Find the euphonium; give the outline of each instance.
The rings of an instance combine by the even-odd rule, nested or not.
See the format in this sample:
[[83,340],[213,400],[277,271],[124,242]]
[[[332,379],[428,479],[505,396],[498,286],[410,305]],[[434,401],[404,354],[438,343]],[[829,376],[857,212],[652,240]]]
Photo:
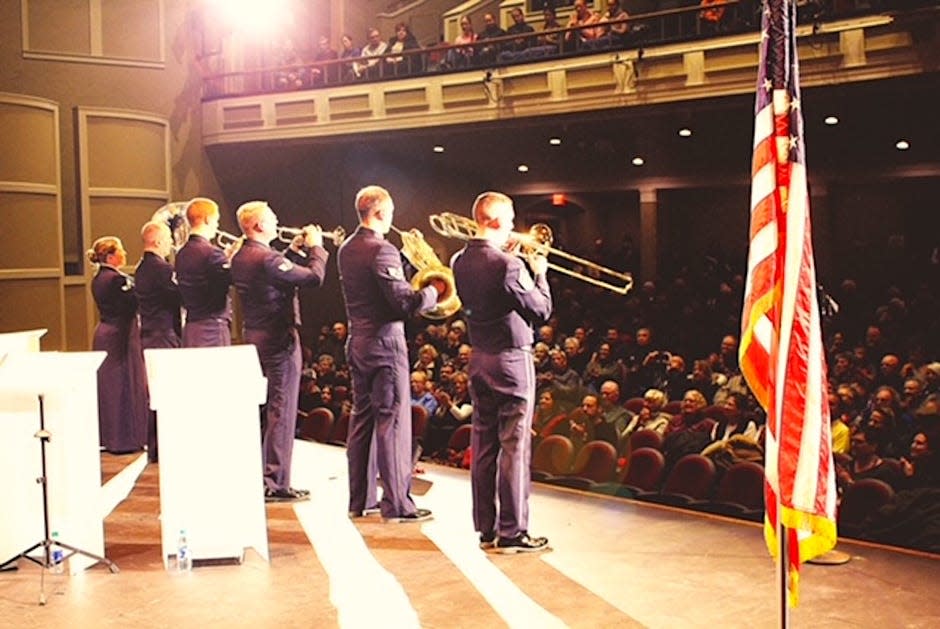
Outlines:
[[422,316],[431,319],[446,319],[458,311],[462,305],[457,295],[453,273],[451,269],[442,263],[437,255],[417,229],[404,231],[391,227],[401,238],[402,242],[401,252],[417,271],[411,281],[412,287],[419,291],[429,284],[432,279],[438,279],[445,283],[446,289],[433,309],[423,312]]

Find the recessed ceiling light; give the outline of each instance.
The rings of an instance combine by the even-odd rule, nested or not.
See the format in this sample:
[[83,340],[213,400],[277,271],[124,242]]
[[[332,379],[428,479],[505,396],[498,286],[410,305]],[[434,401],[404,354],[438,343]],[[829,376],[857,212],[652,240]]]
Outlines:
[[907,150],[910,148],[910,144],[908,141],[901,139],[895,145],[898,150]]
[[632,164],[635,166],[640,166],[644,165],[645,161],[642,157],[638,156],[637,156],[632,159]]
[[554,146],[558,146],[562,144],[562,139],[558,137],[553,137],[549,139],[549,144]]
[[518,172],[525,173],[529,171],[529,167],[525,164],[520,164],[517,168]]
[[839,122],[839,118],[835,116],[827,116],[824,120],[825,124],[830,126],[837,125]]
[[436,153],[443,153],[445,149],[444,148],[444,147],[440,145],[437,145],[433,147],[433,151]]
[[686,127],[682,128],[678,130],[678,135],[681,137],[688,137],[692,136],[693,133],[691,129]]

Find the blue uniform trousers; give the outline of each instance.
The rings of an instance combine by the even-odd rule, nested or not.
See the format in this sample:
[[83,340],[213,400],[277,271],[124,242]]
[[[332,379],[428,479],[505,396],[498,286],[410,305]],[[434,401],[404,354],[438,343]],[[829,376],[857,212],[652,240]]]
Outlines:
[[485,536],[496,532],[500,537],[512,538],[528,531],[528,499],[530,488],[531,439],[530,432],[534,407],[535,373],[531,352],[521,349],[507,349],[497,353],[474,351],[469,365],[470,391],[473,404],[471,443],[471,480],[475,529]]
[[403,334],[381,337],[350,336],[347,345],[347,359],[351,369],[353,405],[347,442],[348,467],[350,482],[349,511],[358,511],[373,506],[376,494],[374,460],[383,481],[383,495],[380,506],[383,517],[394,517],[413,514],[417,509],[410,495],[412,468],[412,449],[409,372],[407,346]]
[[267,381],[267,399],[263,423],[262,446],[265,487],[273,491],[290,489],[290,474],[296,423],[300,376],[302,365],[301,347],[298,333],[293,328],[290,332],[290,343],[285,347],[283,334],[274,335],[266,330],[244,329],[245,341],[257,347],[263,374]]

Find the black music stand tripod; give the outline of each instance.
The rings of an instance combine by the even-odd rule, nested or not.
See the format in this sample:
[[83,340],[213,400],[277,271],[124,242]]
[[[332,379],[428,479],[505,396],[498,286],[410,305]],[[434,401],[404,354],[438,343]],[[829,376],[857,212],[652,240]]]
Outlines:
[[[40,440],[41,448],[41,475],[36,480],[42,487],[44,530],[44,538],[40,541],[0,565],[0,570],[20,558],[24,558],[41,566],[40,591],[39,605],[45,605],[44,577],[47,570],[54,566],[51,554],[53,545],[58,546],[67,551],[60,561],[64,561],[73,555],[80,554],[105,564],[113,574],[119,572],[118,566],[106,557],[96,555],[58,540],[52,540],[50,536],[50,524],[48,502],[46,452],[46,444],[51,440],[52,434],[45,429],[44,406],[44,394],[38,394],[39,406],[40,430],[33,435]],[[28,554],[39,548],[43,548],[42,557],[38,559]]]

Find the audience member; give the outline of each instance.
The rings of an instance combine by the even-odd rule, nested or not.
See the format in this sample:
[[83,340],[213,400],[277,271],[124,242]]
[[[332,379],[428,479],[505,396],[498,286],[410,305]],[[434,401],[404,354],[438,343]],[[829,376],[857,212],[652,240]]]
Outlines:
[[379,64],[379,60],[374,58],[385,54],[388,48],[388,44],[382,40],[379,30],[373,26],[367,30],[367,43],[360,52],[361,61],[352,64],[357,78],[376,79],[383,75]]
[[[410,76],[423,70],[421,57],[416,55],[388,57],[385,60],[389,69],[386,76]],[[395,36],[388,41],[388,53],[398,53],[409,50],[419,50],[421,46],[405,22],[399,22],[395,27]]]

